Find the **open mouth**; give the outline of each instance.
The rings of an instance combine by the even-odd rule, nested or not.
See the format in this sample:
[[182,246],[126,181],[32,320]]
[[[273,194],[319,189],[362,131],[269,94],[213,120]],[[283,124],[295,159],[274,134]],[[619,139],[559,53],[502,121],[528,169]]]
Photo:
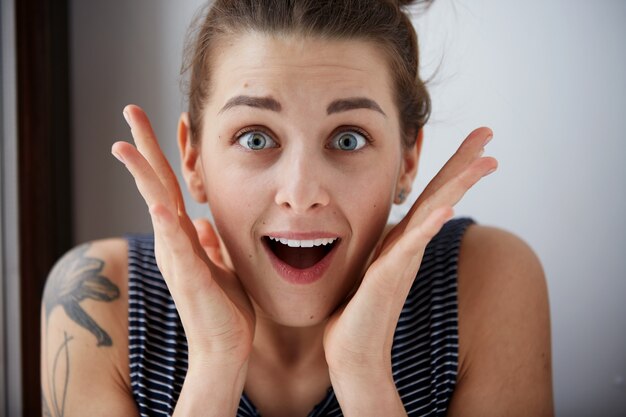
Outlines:
[[279,260],[293,268],[300,269],[307,269],[312,267],[321,261],[336,247],[340,240],[339,238],[327,238],[308,240],[295,240],[266,236],[262,238],[266,245]]

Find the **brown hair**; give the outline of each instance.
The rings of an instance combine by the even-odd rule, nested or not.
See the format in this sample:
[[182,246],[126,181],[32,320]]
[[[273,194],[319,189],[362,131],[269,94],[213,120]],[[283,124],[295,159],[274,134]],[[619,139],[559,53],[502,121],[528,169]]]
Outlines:
[[425,124],[429,117],[431,109],[430,97],[418,72],[418,45],[416,32],[404,8],[412,3],[430,4],[432,0],[236,0],[214,0],[208,4],[207,12],[196,18],[188,39],[181,73],[190,72],[187,89],[192,140],[196,144],[202,128],[202,111],[211,91],[211,57],[213,49],[220,39],[243,32],[255,31],[268,34],[299,34],[305,36],[314,36],[330,39],[355,39],[371,41],[379,45],[388,58],[395,87],[395,99],[399,112],[403,144],[409,147],[413,145],[418,132]]

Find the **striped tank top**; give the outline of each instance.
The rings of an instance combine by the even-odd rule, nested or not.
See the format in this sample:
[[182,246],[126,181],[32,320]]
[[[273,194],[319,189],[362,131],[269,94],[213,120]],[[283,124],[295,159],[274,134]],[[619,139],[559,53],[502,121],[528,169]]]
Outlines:
[[[392,372],[397,389],[409,416],[445,416],[456,382],[458,355],[457,266],[461,239],[466,227],[475,222],[468,217],[449,220],[427,246],[419,271],[405,303],[395,332],[392,350]],[[127,236],[129,247],[129,357],[132,391],[141,416],[168,416],[172,414],[181,391],[187,368],[187,343],[184,330],[165,282],[156,265],[153,236]],[[309,413],[307,417],[342,416],[340,406],[331,386],[324,399]],[[240,400],[237,416],[261,416],[244,392]]]

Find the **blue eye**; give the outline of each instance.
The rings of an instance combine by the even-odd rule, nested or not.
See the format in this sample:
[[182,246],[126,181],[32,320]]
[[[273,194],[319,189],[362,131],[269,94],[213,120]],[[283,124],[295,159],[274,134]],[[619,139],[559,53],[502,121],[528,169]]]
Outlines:
[[364,147],[368,142],[365,136],[355,131],[343,131],[334,137],[331,143],[331,147],[337,149],[345,151],[353,151],[358,150]]
[[243,147],[252,150],[262,150],[268,148],[276,148],[277,146],[276,142],[268,135],[262,132],[258,131],[251,131],[241,135],[236,141]]

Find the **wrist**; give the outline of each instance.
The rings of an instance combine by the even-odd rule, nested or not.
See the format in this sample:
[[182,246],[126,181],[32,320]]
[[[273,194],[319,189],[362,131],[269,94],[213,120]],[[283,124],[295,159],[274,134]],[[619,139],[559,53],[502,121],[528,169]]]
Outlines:
[[348,416],[360,416],[364,417],[373,416],[406,417],[406,413],[405,409],[394,382],[391,372],[373,372],[368,375],[363,374],[339,375],[331,373],[331,382],[342,411],[343,415]]
[[181,416],[200,415],[209,417],[216,416],[235,416],[237,411],[246,380],[248,366],[247,362],[240,366],[231,366],[213,361],[194,361],[190,360],[188,369],[182,389],[173,416]]

